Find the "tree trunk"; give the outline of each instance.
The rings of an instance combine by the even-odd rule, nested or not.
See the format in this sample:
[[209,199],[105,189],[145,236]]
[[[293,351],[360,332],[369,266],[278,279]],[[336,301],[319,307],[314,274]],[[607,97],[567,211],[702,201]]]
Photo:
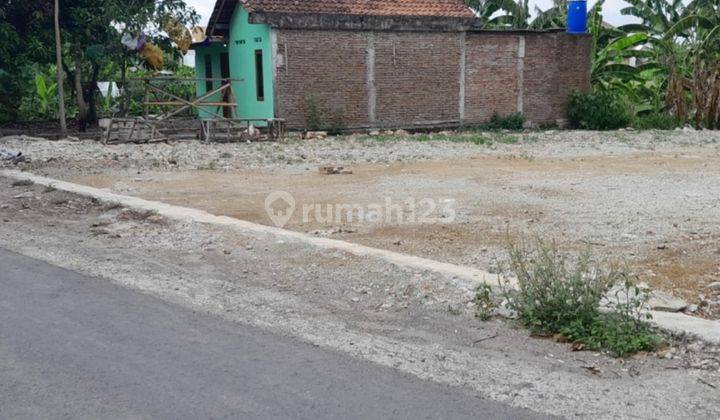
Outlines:
[[92,125],[96,124],[98,118],[97,107],[97,83],[99,76],[99,66],[93,64],[93,68],[90,82],[85,84],[83,92],[84,98],[88,108],[87,122]]
[[[77,64],[74,73],[74,78],[75,94],[76,100],[78,107],[78,127],[80,132],[85,132],[87,127],[88,108],[84,98],[82,83],[82,74],[81,69],[79,64]],[[77,63],[81,62],[78,58]]]
[[64,83],[62,59],[61,48],[61,43],[59,21],[59,0],[55,0],[54,22],[55,30],[55,38],[56,60],[57,73],[58,95],[59,106],[58,113],[61,131],[62,135],[66,135],[67,131],[65,106],[64,97]]

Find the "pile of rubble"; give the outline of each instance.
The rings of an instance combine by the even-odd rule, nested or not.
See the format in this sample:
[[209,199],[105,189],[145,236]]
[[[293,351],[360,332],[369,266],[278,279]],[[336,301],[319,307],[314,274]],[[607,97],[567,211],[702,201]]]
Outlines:
[[17,164],[26,161],[26,157],[24,156],[22,152],[4,148],[0,148],[0,161],[9,162],[13,164]]

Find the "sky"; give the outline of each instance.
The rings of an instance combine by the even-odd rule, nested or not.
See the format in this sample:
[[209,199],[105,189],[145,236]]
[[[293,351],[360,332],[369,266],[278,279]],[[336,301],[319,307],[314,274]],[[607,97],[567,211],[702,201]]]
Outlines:
[[[607,22],[616,26],[632,22],[631,18],[620,15],[620,10],[627,5],[623,0],[606,0],[604,8],[604,17]],[[214,0],[186,0],[189,5],[193,6],[202,18],[201,25],[204,26],[206,25],[212,12],[215,2]],[[536,5],[541,9],[545,10],[552,6],[552,0],[531,0],[530,4],[531,10],[534,10]],[[595,4],[595,0],[589,0],[589,8]]]

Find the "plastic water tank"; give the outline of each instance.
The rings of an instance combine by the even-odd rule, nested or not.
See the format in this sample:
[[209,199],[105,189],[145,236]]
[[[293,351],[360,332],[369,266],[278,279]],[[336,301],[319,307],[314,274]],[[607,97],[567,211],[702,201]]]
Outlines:
[[570,0],[568,3],[567,26],[567,30],[569,33],[582,34],[587,33],[587,1],[583,0]]

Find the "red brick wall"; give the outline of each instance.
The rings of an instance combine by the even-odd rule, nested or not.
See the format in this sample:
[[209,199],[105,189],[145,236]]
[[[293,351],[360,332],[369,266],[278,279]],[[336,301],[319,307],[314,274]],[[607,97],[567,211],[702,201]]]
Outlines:
[[[275,88],[277,117],[286,119],[290,128],[304,128],[306,123],[305,97],[312,94],[322,108],[329,109],[344,108],[345,122],[349,128],[370,127],[408,127],[456,122],[460,120],[461,64],[463,34],[455,32],[388,32],[297,30],[282,30],[277,31],[277,51],[285,60],[277,69]],[[517,111],[519,89],[522,82],[523,111],[532,124],[565,119],[567,96],[572,89],[585,89],[589,87],[590,55],[590,41],[588,37],[554,33],[532,34],[477,32],[465,33],[464,124],[485,123],[494,113],[507,114]],[[374,52],[374,93],[368,82],[368,52],[371,48]],[[522,81],[518,69],[520,36],[525,38],[525,54],[522,67]],[[371,124],[369,100],[375,94],[375,122]]]
[[518,36],[478,32],[480,33],[468,33],[466,37],[466,63],[465,102],[465,121],[471,123],[481,123],[487,121],[494,112],[505,114],[516,112],[518,87],[517,59],[519,42]]
[[459,123],[460,68],[461,48],[461,37],[456,33],[379,32],[375,34],[375,80],[377,100],[376,112],[378,126],[431,125],[452,121]]
[[[592,66],[591,47],[590,38],[574,36],[565,34],[558,34],[558,54],[557,58],[558,70],[557,76],[558,86],[558,90],[555,94],[556,99],[555,106],[558,110],[566,110],[568,101],[568,96],[572,90],[585,90],[589,89],[591,82],[591,74],[590,70]],[[563,113],[562,119],[567,118]]]
[[524,36],[525,42],[524,74],[523,111],[528,121],[536,123],[555,121],[560,118],[564,118],[565,111],[558,108],[558,95],[557,74],[558,70],[557,55],[557,34],[530,34]]
[[288,128],[305,128],[307,97],[311,94],[320,106],[329,110],[344,108],[345,123],[350,126],[367,125],[368,117],[368,95],[366,81],[366,59],[367,37],[365,32],[335,31],[283,30],[277,33],[277,53],[284,55],[287,50],[284,66],[278,67],[275,82],[276,116],[287,120]]

